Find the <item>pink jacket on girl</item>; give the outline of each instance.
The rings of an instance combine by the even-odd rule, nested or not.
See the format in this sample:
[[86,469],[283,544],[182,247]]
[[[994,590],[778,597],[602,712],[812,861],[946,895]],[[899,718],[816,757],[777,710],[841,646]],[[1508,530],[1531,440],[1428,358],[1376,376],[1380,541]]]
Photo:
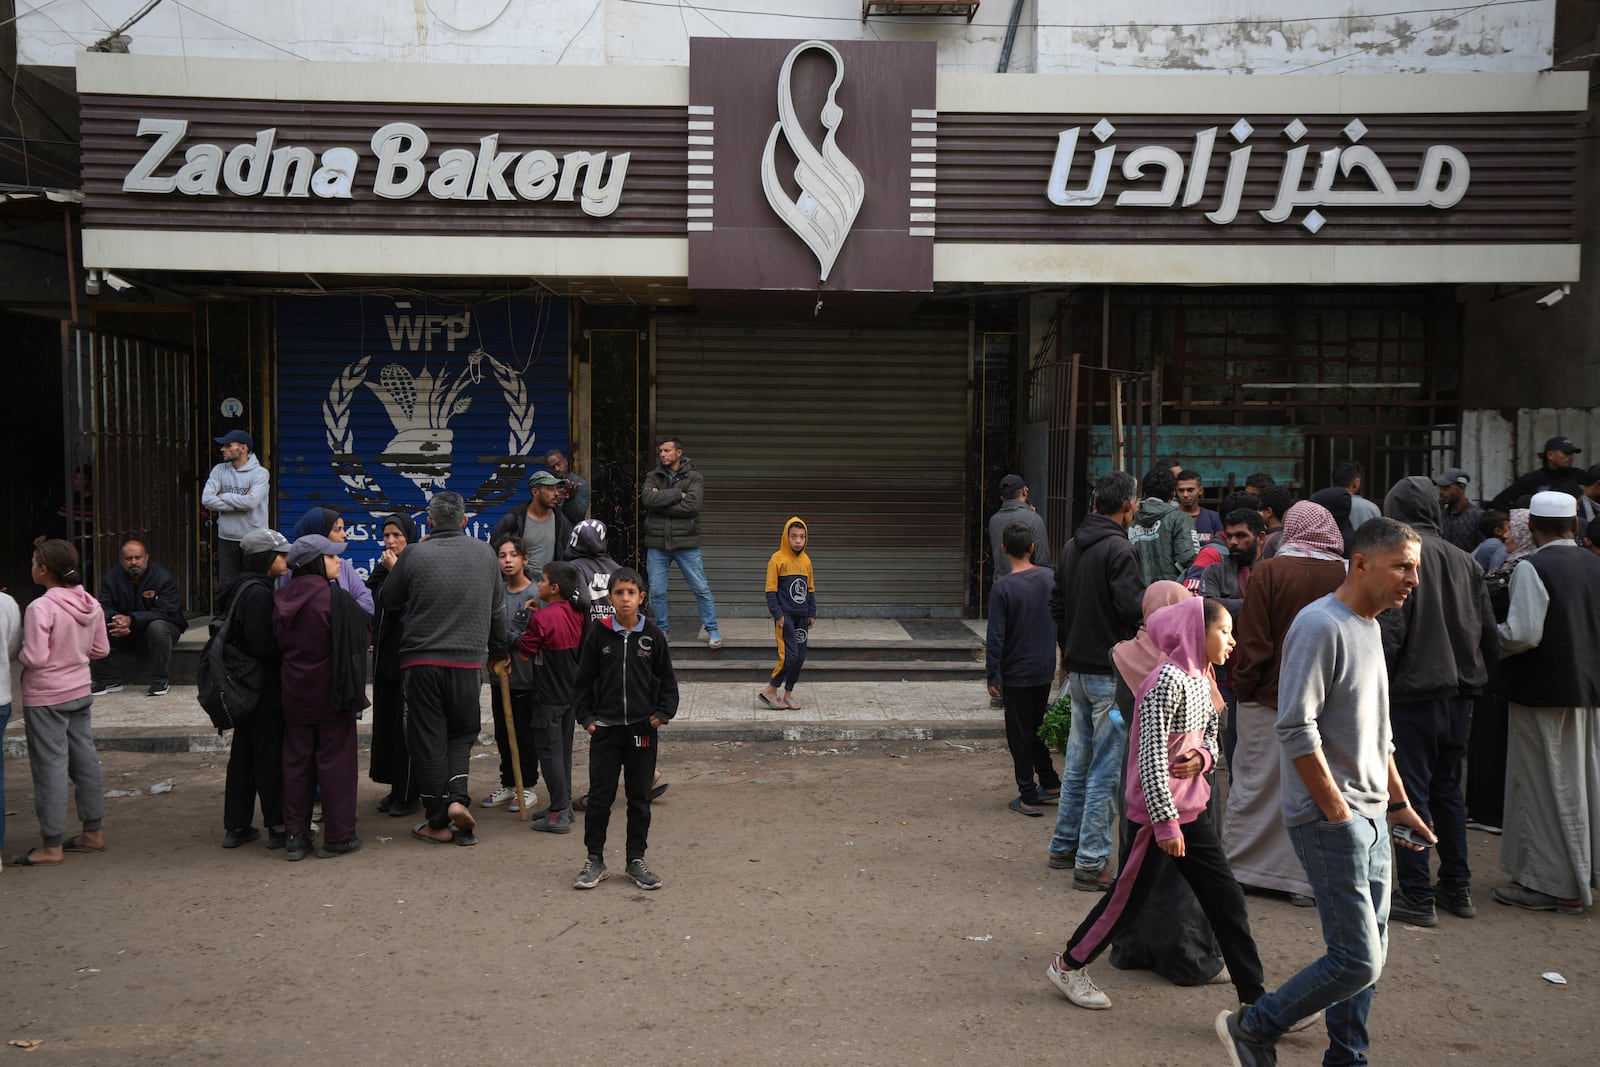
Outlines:
[[28,605],[25,613],[22,648],[18,657],[24,668],[21,681],[23,706],[28,707],[50,706],[91,695],[90,660],[106,657],[110,649],[103,608],[82,586],[60,586],[51,588]]

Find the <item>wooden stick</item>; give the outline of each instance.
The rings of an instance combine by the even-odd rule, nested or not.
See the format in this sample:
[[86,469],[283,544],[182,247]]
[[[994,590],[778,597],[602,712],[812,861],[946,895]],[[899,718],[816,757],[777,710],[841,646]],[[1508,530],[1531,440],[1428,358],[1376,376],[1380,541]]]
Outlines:
[[499,677],[508,740],[520,821],[529,821],[530,817],[526,795],[524,790],[515,720],[512,705],[510,683],[510,664],[509,660],[498,662],[491,667],[492,672]]

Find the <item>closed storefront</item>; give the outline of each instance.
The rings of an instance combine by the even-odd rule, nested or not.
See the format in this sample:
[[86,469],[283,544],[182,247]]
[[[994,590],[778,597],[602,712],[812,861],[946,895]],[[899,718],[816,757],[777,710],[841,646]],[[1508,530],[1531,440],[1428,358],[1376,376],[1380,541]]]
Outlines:
[[470,530],[482,538],[515,501],[527,499],[526,476],[550,448],[568,448],[568,305],[564,300],[498,299],[471,305],[438,297],[372,296],[280,299],[277,306],[279,447],[274,483],[280,526],[287,534],[310,506],[330,507],[345,516],[352,562],[365,574],[381,552],[381,516],[398,512],[420,517],[434,493],[450,489],[466,499]]
[[[820,603],[828,616],[960,615],[963,593],[968,343],[967,319],[922,318],[898,327],[781,326],[660,316],[655,334],[655,436],[677,436],[706,480],[703,557],[719,612],[730,615],[765,615],[765,562],[776,548],[785,518],[798,513],[810,526]],[[672,581],[672,613],[693,610],[681,579]]]

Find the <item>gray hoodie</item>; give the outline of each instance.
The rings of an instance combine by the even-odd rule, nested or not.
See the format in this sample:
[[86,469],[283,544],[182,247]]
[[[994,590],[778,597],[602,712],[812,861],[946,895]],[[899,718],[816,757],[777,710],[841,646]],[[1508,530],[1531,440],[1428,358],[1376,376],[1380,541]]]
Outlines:
[[1480,694],[1487,681],[1487,667],[1499,655],[1495,621],[1481,567],[1471,556],[1443,539],[1440,531],[1441,507],[1436,486],[1429,477],[1414,476],[1401,479],[1390,491],[1384,502],[1385,516],[1411,525],[1421,537],[1420,583],[1402,607],[1385,611],[1378,617],[1390,678],[1391,700],[1399,703]]

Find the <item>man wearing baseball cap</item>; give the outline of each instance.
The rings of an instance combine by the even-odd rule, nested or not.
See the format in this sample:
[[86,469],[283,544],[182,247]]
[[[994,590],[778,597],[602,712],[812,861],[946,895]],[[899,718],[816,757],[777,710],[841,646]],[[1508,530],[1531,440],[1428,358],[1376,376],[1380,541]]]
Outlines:
[[221,461],[213,467],[205,483],[201,499],[204,507],[217,514],[218,552],[218,588],[225,587],[242,567],[241,540],[249,531],[267,528],[270,475],[253,454],[253,439],[245,430],[235,429],[213,440],[220,446]]
[[1048,533],[1043,519],[1028,501],[1029,489],[1022,477],[1016,474],[1008,474],[1000,480],[998,488],[1002,503],[989,521],[988,527],[995,577],[1010,573],[1011,565],[1002,544],[1004,530],[1011,524],[1020,522],[1028,527],[1033,537],[1033,550],[1029,560],[1036,566],[1051,567],[1051,557]]
[[561,508],[562,482],[547,469],[533,471],[529,478],[531,494],[528,502],[512,509],[495,524],[489,539],[491,546],[497,546],[507,537],[516,536],[522,538],[527,550],[524,571],[536,582],[544,564],[562,559],[574,525]]
[[1492,500],[1489,505],[1490,510],[1508,512],[1521,500],[1547,488],[1560,488],[1569,483],[1580,488],[1586,479],[1585,471],[1574,467],[1574,456],[1583,451],[1564,435],[1556,435],[1547,440],[1542,451],[1542,464],[1540,469],[1521,476]]
[[1565,491],[1542,491],[1531,497],[1529,526],[1536,549],[1511,572],[1509,617],[1499,625],[1503,680],[1510,704],[1501,867],[1514,881],[1493,891],[1498,902],[1529,910],[1578,914],[1594,902],[1593,890],[1600,881],[1596,833],[1600,830],[1600,790],[1592,789],[1594,768],[1600,765],[1600,658],[1593,653],[1600,645],[1600,558],[1579,548],[1573,539],[1578,500]]
[[1471,554],[1483,539],[1479,527],[1484,510],[1469,499],[1466,488],[1471,482],[1470,476],[1460,467],[1449,467],[1433,477],[1433,482],[1439,489],[1439,497],[1442,509],[1441,534],[1445,540]]

